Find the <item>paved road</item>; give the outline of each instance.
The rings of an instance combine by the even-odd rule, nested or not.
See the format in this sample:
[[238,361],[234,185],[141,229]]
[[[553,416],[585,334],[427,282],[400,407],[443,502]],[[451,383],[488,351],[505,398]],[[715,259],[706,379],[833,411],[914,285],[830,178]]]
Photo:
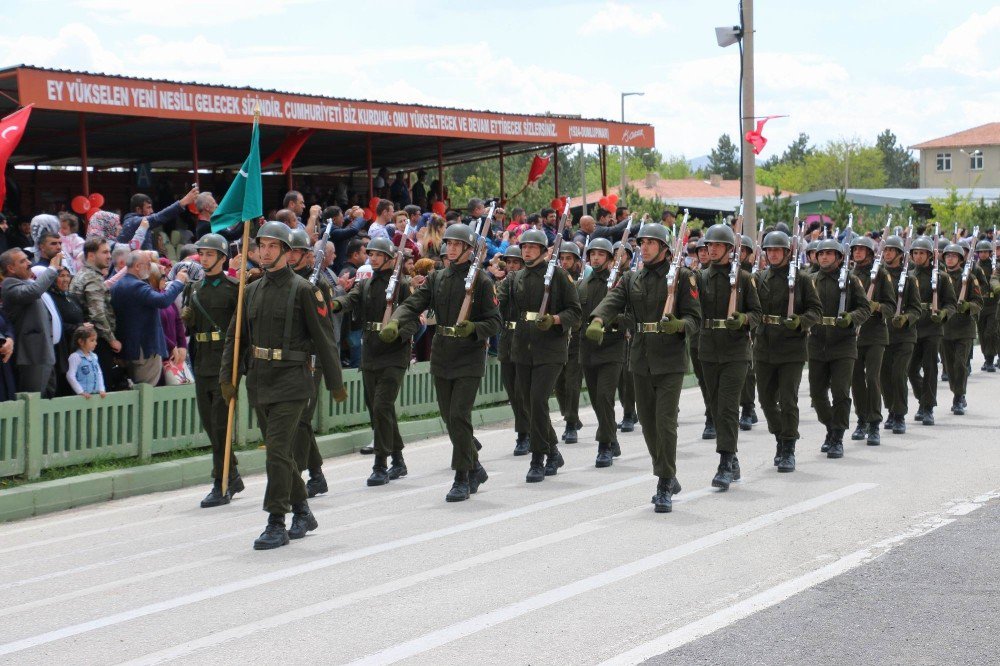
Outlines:
[[[779,476],[772,466],[773,442],[762,423],[740,441],[744,480],[725,494],[709,488],[717,461],[712,443],[700,440],[701,408],[696,388],[684,392],[681,404],[679,478],[684,487],[670,515],[653,514],[649,500],[655,485],[640,432],[621,437],[624,454],[609,470],[593,468],[595,416],[586,411],[580,444],[563,446],[568,466],[542,484],[524,484],[527,460],[511,457],[512,435],[503,428],[479,432],[490,480],[471,501],[452,506],[443,501],[450,484],[449,444],[438,437],[408,447],[410,477],[381,488],[364,487],[371,458],[339,458],[326,463],[332,491],[312,504],[322,527],[307,538],[275,551],[254,553],[249,546],[263,526],[262,477],[248,478],[247,491],[229,506],[205,511],[196,506],[207,487],[133,498],[0,526],[0,662],[24,664],[204,663],[214,661],[261,663],[484,663],[529,664],[676,662],[761,663],[980,662],[996,641],[997,472],[996,399],[1000,376],[975,372],[969,387],[969,415],[956,418],[941,408],[936,428],[914,426],[906,437],[887,435],[881,448],[849,442],[844,460],[828,460],[817,451],[823,433],[807,407],[797,473]],[[929,633],[923,625],[936,609],[939,626]]]

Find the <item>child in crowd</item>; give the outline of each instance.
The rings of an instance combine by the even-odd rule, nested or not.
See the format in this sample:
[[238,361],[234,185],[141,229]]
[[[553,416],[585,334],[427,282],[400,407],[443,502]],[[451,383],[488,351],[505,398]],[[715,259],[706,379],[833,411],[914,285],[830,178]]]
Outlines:
[[77,349],[69,357],[67,375],[67,381],[76,394],[88,399],[96,392],[102,397],[106,396],[104,381],[102,373],[95,350],[97,343],[97,335],[96,330],[92,324],[86,323],[79,326],[74,332],[73,341],[74,345]]

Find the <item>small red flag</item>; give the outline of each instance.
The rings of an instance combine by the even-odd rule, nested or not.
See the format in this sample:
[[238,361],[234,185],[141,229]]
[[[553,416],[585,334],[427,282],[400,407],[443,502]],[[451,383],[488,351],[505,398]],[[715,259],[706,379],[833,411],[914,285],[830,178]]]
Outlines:
[[767,121],[774,118],[783,117],[783,116],[772,115],[763,118],[757,121],[756,125],[756,129],[746,133],[745,137],[746,141],[752,145],[754,154],[758,156],[767,143],[767,139],[762,134],[763,128]]
[[528,174],[526,186],[532,184],[542,177],[550,161],[550,156],[545,155],[543,156],[536,156],[534,157]]
[[28,105],[0,120],[0,207],[4,203],[6,191],[6,180],[4,176],[8,159],[12,155],[23,135],[32,109],[32,105]]
[[299,128],[287,136],[278,149],[261,162],[262,168],[276,161],[280,161],[282,165],[282,173],[287,172],[297,154],[308,139],[317,130],[313,129]]

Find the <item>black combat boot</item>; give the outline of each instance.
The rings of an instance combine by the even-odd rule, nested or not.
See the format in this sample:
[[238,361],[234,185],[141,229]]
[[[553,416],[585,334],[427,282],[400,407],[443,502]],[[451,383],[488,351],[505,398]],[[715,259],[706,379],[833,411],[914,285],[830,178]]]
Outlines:
[[530,453],[530,441],[527,434],[518,432],[513,455],[518,456],[522,456]]
[[562,440],[568,444],[573,444],[578,442],[578,434],[576,428],[570,425],[567,425],[564,432],[562,436]]
[[245,490],[245,485],[238,471],[234,469],[230,472],[229,481],[227,485],[227,493],[231,499],[236,494]]
[[526,476],[526,483],[532,483],[544,481],[545,475],[545,455],[541,453],[533,452],[528,472]]
[[221,488],[221,479],[215,479],[211,490],[200,503],[201,508],[212,508],[230,503],[230,496],[228,493],[224,495]]
[[827,457],[833,459],[843,458],[844,454],[843,443],[844,430],[832,430],[830,436],[830,444],[829,449],[827,452]]
[[935,424],[934,416],[933,412],[933,408],[928,408],[924,410],[922,418],[922,425],[927,426],[934,426]]
[[942,370],[941,378],[940,381],[943,382],[948,382],[949,380],[949,375],[947,371],[946,370]]
[[270,514],[268,520],[267,525],[264,531],[253,543],[253,549],[258,550],[264,550],[273,549],[289,544],[289,535],[285,528],[285,518],[283,514]]
[[880,431],[879,424],[877,421],[869,423],[869,428],[867,435],[866,442],[868,446],[880,446]]
[[892,430],[896,417],[895,413],[889,412],[887,417],[883,423],[882,428],[886,430]]
[[922,421],[925,413],[925,411],[923,407],[918,407],[918,409],[914,416],[915,421]]
[[962,405],[963,409],[967,410],[968,406],[968,404],[965,393],[960,396],[960,401]]
[[310,498],[314,497],[320,494],[324,494],[328,492],[328,484],[322,471],[323,470],[318,470],[314,473],[310,471],[310,477],[307,483],[306,483],[307,495]]
[[750,409],[751,422],[754,426],[758,423],[759,419],[754,406],[751,406]]
[[993,373],[997,372],[997,367],[994,360],[994,356],[987,357],[987,362],[985,367],[985,371],[989,373]]
[[612,456],[616,458],[621,456],[622,454],[621,448],[619,442],[616,440],[611,442],[610,446],[611,448]]
[[373,439],[369,444],[359,449],[359,453],[366,455],[373,455],[375,450],[374,443]]
[[732,454],[732,468],[733,480],[736,481],[740,480],[741,476],[741,471],[739,462],[738,458],[736,454]]
[[482,450],[483,447],[480,441],[475,437],[473,437],[475,447],[476,447],[477,452]]
[[832,435],[830,430],[828,427],[825,439],[821,447],[821,453],[826,453],[829,451],[831,444],[831,437]]
[[474,469],[469,475],[469,482],[470,494],[476,494],[481,484],[486,482],[489,477],[487,472],[478,460]]
[[856,429],[852,432],[851,439],[854,441],[858,441],[866,439],[868,428],[866,422],[859,419]]
[[637,418],[635,414],[625,414],[622,421],[619,425],[620,430],[623,432],[633,432],[635,428],[635,424],[637,423]]
[[742,407],[739,419],[739,429],[743,431],[748,431],[752,429],[753,422],[752,421],[751,408],[747,407]]
[[407,476],[408,471],[402,452],[400,451],[392,454],[391,459],[392,463],[388,470],[388,476],[389,480],[395,480]]
[[906,426],[905,417],[897,414],[892,426],[892,430],[893,434],[906,434]]
[[468,500],[470,496],[469,472],[465,471],[456,471],[453,484],[446,496],[446,502],[458,502]]
[[733,465],[732,461],[733,457],[733,453],[723,452],[720,455],[720,461],[717,472],[712,481],[711,485],[724,491],[729,490],[730,484],[734,481],[733,474]]
[[951,410],[954,415],[965,415],[965,409],[962,403],[962,396],[956,396],[953,400],[953,404]]
[[[671,495],[678,495],[681,491],[681,486],[676,477],[671,477],[667,482],[667,492]],[[656,503],[657,496],[654,494],[651,498],[651,503]],[[664,481],[663,477],[659,477],[660,481],[657,489],[658,493],[660,488],[659,484]]]
[[557,474],[559,468],[564,465],[564,460],[557,447],[552,447],[546,461],[544,468],[544,472],[545,476],[553,476]]
[[598,446],[598,450],[595,462],[595,466],[598,468],[603,468],[610,467],[613,462],[613,455],[609,444],[599,443]]
[[657,486],[656,493],[653,497],[654,512],[659,513],[668,513],[672,511],[672,495],[675,494],[673,489],[675,483],[679,492],[679,485],[676,481],[676,478],[669,479],[660,477]]
[[705,426],[702,435],[702,439],[709,440],[715,439],[717,435],[716,426],[715,428],[714,420],[710,417],[706,417]]
[[318,522],[312,513],[306,501],[292,505],[293,515],[291,526],[288,531],[288,535],[289,539],[300,539],[305,537],[308,532],[315,530],[318,526]]
[[776,445],[776,452],[773,461],[773,465],[776,466],[778,465],[783,452],[783,441],[779,435],[775,435]]
[[795,448],[796,440],[792,439],[787,439],[782,441],[782,456],[778,463],[777,469],[779,473],[789,473],[795,471]]
[[367,486],[379,486],[388,484],[390,480],[387,465],[386,457],[377,455],[373,465],[372,472],[367,481]]

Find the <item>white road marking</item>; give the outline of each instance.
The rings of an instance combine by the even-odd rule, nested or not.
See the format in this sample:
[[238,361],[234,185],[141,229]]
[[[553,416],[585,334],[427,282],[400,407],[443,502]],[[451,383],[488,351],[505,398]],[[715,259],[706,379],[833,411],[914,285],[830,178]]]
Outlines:
[[[184,657],[200,650],[252,635],[257,632],[282,626],[317,616],[363,601],[387,594],[391,594],[423,583],[511,557],[543,547],[552,545],[596,531],[638,513],[652,510],[650,504],[644,504],[618,513],[586,521],[560,531],[508,545],[492,551],[445,564],[435,568],[327,600],[222,631],[217,631],[205,636],[126,662],[127,666],[157,664]],[[718,494],[714,488],[708,487],[676,497],[675,503],[686,503],[701,497]]]
[[923,536],[954,522],[956,518],[949,516],[962,516],[982,507],[986,502],[1000,496],[998,492],[994,491],[952,508],[935,517],[929,518],[917,526],[890,538],[882,540],[868,547],[849,554],[827,565],[796,578],[785,582],[686,625],[604,662],[600,666],[623,666],[637,664],[715,632],[759,611],[775,605],[814,586],[836,577],[885,554],[903,542]]
[[787,518],[812,510],[877,486],[871,483],[857,483],[775,511],[686,543],[562,586],[421,636],[354,661],[351,665],[372,664],[389,664],[421,654],[446,644],[554,604],[626,579],[723,543],[729,540],[776,524]]
[[477,519],[350,551],[225,584],[211,587],[177,597],[40,634],[0,645],[0,656],[14,653],[92,631],[233,593],[290,578],[344,563],[453,535],[579,501],[591,497],[623,489],[641,483],[648,483],[651,477],[647,472],[615,482],[538,502]]

